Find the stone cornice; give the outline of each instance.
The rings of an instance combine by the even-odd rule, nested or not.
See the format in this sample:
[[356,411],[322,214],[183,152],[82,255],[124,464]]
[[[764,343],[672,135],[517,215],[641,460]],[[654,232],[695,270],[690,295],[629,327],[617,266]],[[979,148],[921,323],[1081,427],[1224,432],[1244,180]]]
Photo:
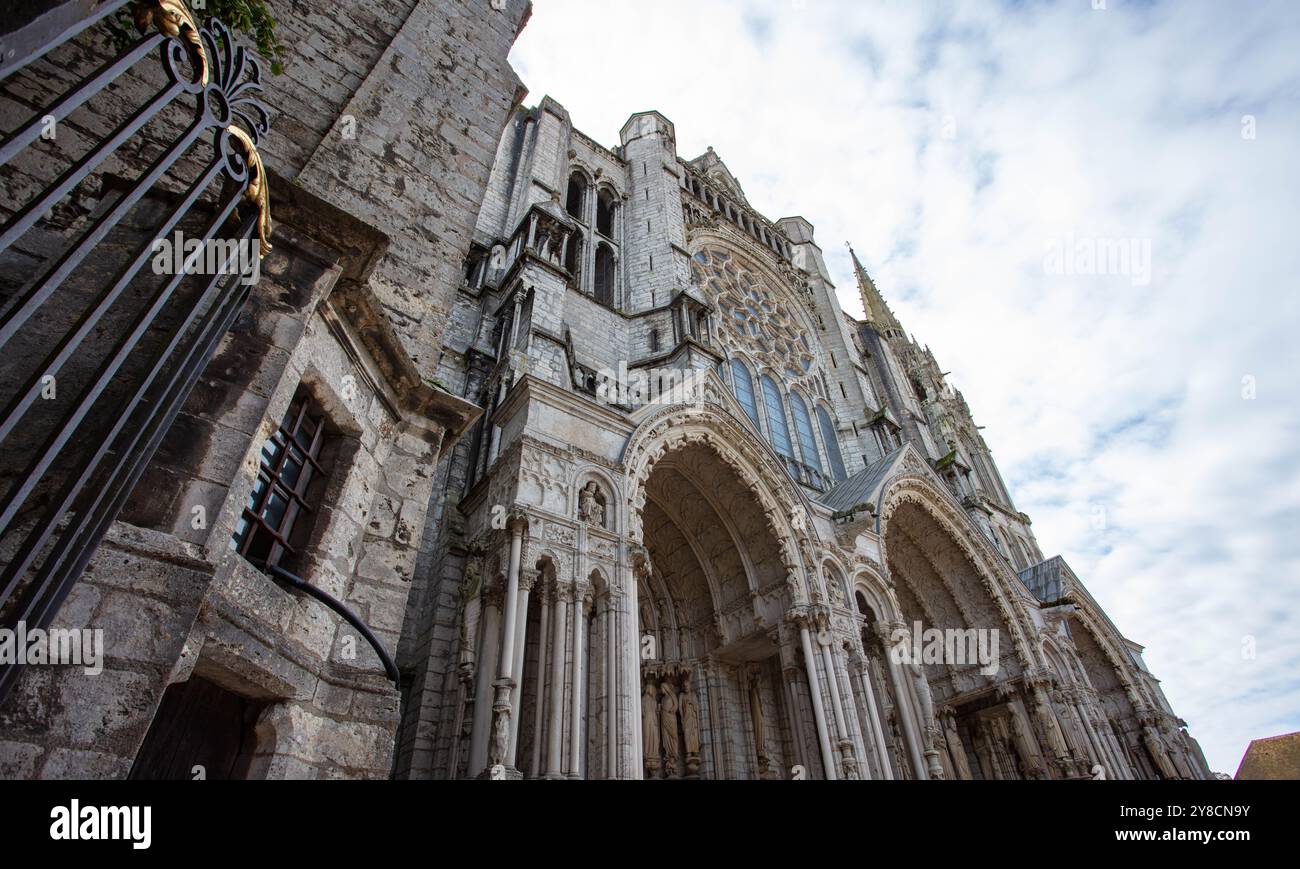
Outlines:
[[535,400],[570,413],[577,418],[627,436],[635,427],[623,413],[600,404],[581,394],[562,388],[529,374],[524,374],[513,384],[501,405],[493,414],[492,421],[498,424],[523,409],[529,401]]
[[476,405],[423,380],[369,286],[369,275],[388,250],[389,240],[385,233],[270,171],[267,177],[276,190],[276,220],[283,227],[291,227],[299,234],[336,252],[334,263],[342,274],[329,295],[317,308],[332,333],[396,418],[442,428],[440,451],[447,451],[482,412]]

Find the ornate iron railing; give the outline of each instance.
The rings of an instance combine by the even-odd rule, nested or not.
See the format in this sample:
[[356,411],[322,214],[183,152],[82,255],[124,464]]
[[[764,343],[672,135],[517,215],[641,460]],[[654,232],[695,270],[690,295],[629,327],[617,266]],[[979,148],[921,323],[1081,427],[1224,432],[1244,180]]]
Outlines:
[[[269,191],[257,146],[269,129],[269,115],[253,96],[261,89],[261,67],[214,18],[200,27],[181,0],[138,0],[130,6],[143,37],[14,126],[0,142],[0,334],[0,628],[47,628],[145,469],[198,378],[245,302],[260,257],[270,249]],[[108,0],[71,26],[18,45],[27,56],[4,57],[0,80],[5,96],[22,71],[44,82],[56,54],[82,44],[105,17],[118,14],[129,0]],[[105,119],[129,89],[114,83],[158,82],[158,70],[144,66],[152,53],[160,60],[162,86],[96,139],[80,131],[68,136],[83,152],[65,155],[66,167],[50,165],[65,149],[50,146],[48,132],[110,97],[95,119]],[[180,243],[187,233],[190,240],[177,269],[158,257],[161,244]],[[96,204],[77,220],[55,221],[58,208],[90,198]],[[0,700],[10,691],[20,667],[0,664]],[[49,170],[35,191],[18,164]],[[156,156],[157,133],[143,146],[142,131],[162,127],[167,138]],[[191,248],[209,256],[190,258]]]

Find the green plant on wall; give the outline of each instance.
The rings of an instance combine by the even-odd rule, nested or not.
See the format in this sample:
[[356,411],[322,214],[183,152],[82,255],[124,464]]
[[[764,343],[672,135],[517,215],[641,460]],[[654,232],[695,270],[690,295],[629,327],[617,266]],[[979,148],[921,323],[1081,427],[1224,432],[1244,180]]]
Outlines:
[[[265,0],[189,0],[188,5],[195,18],[201,22],[210,17],[216,17],[234,31],[243,34],[253,41],[259,54],[269,61],[272,73],[277,75],[283,72],[282,59],[285,47],[274,32],[277,22]],[[133,18],[134,4],[129,4],[107,20],[110,37],[116,50],[121,52],[140,37]]]

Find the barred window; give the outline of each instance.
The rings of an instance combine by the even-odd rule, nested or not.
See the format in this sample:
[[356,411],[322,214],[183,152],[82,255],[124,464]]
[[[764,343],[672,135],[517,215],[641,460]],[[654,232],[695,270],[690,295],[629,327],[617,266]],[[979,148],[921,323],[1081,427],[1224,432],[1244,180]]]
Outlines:
[[325,416],[308,394],[302,389],[293,400],[278,429],[262,446],[258,474],[229,545],[243,557],[258,564],[281,565],[286,558],[296,556],[308,539],[325,475],[321,462],[321,452],[326,436]]

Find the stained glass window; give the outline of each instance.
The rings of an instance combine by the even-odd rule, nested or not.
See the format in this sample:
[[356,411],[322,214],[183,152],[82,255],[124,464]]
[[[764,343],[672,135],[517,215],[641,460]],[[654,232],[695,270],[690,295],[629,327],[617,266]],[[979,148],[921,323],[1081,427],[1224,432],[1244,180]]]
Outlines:
[[731,367],[734,391],[739,402],[756,427],[760,427],[759,415],[752,380],[748,370],[744,364],[738,359],[731,359]]
[[810,379],[815,367],[812,345],[793,306],[797,304],[789,295],[769,286],[767,280],[739,259],[722,250],[710,247],[696,252],[692,259],[692,281],[710,292],[716,299],[720,312],[723,337],[733,348],[745,350],[787,378],[804,382]]
[[816,412],[822,434],[822,439],[827,451],[832,473],[836,480],[844,480],[847,476],[846,470],[840,450],[836,432],[829,415],[823,407],[817,407]]
[[768,422],[769,433],[772,444],[778,453],[789,458],[794,458],[793,450],[780,392],[775,383],[769,375],[763,375],[760,380]]
[[822,467],[810,419],[805,402],[797,393],[792,392],[790,397],[796,431],[804,463],[821,473]]

